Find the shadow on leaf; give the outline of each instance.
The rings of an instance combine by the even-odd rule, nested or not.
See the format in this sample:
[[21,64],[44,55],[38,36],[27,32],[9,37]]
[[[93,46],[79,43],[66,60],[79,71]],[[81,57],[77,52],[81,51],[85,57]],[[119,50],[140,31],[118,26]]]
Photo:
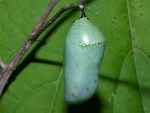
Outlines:
[[75,105],[68,105],[68,112],[66,113],[100,113],[100,108],[103,107],[102,103],[99,97],[95,94],[91,99],[83,103]]

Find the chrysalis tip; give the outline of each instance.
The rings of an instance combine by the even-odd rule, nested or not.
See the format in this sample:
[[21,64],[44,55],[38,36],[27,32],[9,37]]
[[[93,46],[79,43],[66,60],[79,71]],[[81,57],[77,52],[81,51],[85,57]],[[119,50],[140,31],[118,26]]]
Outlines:
[[79,6],[79,7],[81,11],[81,13],[82,13],[80,18],[86,17],[86,15],[84,11],[84,7],[81,3]]

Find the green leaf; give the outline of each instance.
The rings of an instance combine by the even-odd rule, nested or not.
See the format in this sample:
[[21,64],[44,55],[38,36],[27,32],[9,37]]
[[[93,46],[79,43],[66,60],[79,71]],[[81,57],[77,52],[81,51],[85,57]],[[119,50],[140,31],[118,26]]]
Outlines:
[[[149,34],[150,36],[149,20],[150,16],[149,11],[150,1],[144,0],[116,0],[114,3],[114,0],[91,0],[85,7],[86,15],[91,21],[100,28],[106,39],[106,45],[105,52],[100,69],[100,83],[96,93],[92,99],[82,104],[73,106],[69,105],[64,102],[63,87],[63,53],[64,41],[67,33],[74,20],[80,17],[80,10],[71,10],[67,11],[56,20],[54,24],[45,31],[32,46],[22,59],[20,63],[10,79],[3,95],[0,101],[0,113],[132,113],[150,113],[150,78],[149,74],[150,62],[150,41]],[[49,0],[42,1],[38,0],[25,0],[27,1],[19,0],[0,0],[0,56],[5,62],[9,62],[15,55],[36,23],[39,19],[47,5]],[[79,0],[73,1],[66,0],[59,2],[49,17],[52,17],[61,7],[70,3],[74,3]]]

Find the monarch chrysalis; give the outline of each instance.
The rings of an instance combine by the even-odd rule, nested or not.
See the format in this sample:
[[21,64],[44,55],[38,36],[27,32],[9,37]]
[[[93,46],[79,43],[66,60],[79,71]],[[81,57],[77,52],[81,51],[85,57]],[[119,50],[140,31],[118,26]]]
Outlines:
[[84,11],[82,9],[82,14],[81,18],[75,21],[70,29],[68,33],[65,41],[64,60],[64,79],[65,85],[64,83],[65,90],[64,88],[65,102],[66,102],[74,104],[75,103],[80,103],[85,101],[92,97],[96,90],[98,85],[99,79],[98,74],[100,65],[104,51],[105,44],[105,40],[101,32],[101,31],[86,18],[85,15]]

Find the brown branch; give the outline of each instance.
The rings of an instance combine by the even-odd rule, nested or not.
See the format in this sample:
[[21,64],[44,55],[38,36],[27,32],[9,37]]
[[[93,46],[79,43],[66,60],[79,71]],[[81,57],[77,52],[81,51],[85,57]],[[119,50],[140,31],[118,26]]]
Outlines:
[[52,17],[54,18],[49,19],[51,20],[46,21],[44,25],[43,24],[44,28],[46,28],[53,23],[56,19],[57,18],[64,12],[69,9],[77,7],[81,4],[85,4],[84,3],[88,1],[86,0],[82,0],[79,2],[74,4],[70,4],[63,7]]
[[39,21],[35,27],[32,31],[31,35],[31,37],[30,37],[28,38],[31,38],[31,39],[32,42],[32,35],[33,35],[37,34],[38,30],[39,29],[40,29],[43,24],[46,20],[48,16],[58,1],[59,0],[51,0],[46,9],[44,13],[41,17]]
[[1,60],[0,63],[0,67],[2,67],[2,71],[0,70],[2,73],[2,78],[0,77],[1,78],[0,81],[0,95],[1,95],[5,85],[6,85],[6,84],[12,73],[15,69],[18,63],[25,53],[30,47],[31,45],[46,28],[51,24],[65,11],[69,9],[77,7],[77,6],[86,2],[88,1],[86,0],[81,0],[80,2],[73,4],[68,5],[63,7],[49,20],[47,20],[47,18],[52,10],[56,5],[58,1],[59,0],[51,0],[47,7],[45,11],[38,22],[35,26],[25,42],[24,43],[23,45],[16,55],[10,62],[9,64],[5,65],[4,64]]
[[39,29],[42,29],[40,28],[44,25],[43,24],[46,20],[48,16],[52,10],[55,6],[58,1],[59,0],[51,0],[44,12],[37,24],[35,26],[25,42],[22,47],[19,51],[18,53],[12,61],[10,62],[9,67],[10,67],[14,70],[17,64],[21,58],[31,45],[36,38],[37,40],[37,34],[39,34]]

